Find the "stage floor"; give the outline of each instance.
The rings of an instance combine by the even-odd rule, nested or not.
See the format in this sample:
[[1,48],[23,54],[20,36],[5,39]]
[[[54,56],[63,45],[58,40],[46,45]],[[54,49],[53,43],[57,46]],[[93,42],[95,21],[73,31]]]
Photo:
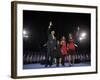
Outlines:
[[[57,68],[68,67],[70,66],[69,65],[68,63],[65,63],[65,66],[62,66],[60,63],[59,67],[56,67],[56,64],[53,64],[51,67],[47,66],[49,67],[45,67],[45,65],[42,65],[38,63],[36,64],[25,64],[23,65],[23,69],[34,69],[47,68]],[[91,66],[90,62],[85,62],[87,63],[76,63],[71,66],[70,67],[78,67]]]

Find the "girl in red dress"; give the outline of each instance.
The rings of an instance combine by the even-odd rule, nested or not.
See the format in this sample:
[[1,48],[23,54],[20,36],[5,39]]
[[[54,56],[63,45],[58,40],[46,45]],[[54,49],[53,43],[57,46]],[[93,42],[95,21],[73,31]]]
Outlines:
[[65,58],[67,54],[67,51],[66,40],[64,36],[61,38],[60,45],[61,47],[60,48],[61,54],[62,58],[61,56],[62,60],[61,58],[61,63],[64,67],[65,65]]
[[71,66],[73,62],[74,65],[75,55],[74,57],[75,53],[75,46],[74,41],[72,35],[73,34],[69,34],[69,39],[68,48],[69,60],[69,66]]

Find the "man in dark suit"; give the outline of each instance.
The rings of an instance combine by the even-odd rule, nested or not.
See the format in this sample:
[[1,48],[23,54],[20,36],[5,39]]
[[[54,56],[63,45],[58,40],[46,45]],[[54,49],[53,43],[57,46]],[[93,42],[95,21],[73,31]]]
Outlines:
[[52,22],[50,22],[48,29],[48,40],[46,46],[47,44],[47,51],[46,58],[46,62],[45,67],[47,67],[49,65],[51,67],[53,63],[54,56],[56,51],[57,41],[56,43],[55,31],[53,29],[52,31],[50,30],[52,25]]

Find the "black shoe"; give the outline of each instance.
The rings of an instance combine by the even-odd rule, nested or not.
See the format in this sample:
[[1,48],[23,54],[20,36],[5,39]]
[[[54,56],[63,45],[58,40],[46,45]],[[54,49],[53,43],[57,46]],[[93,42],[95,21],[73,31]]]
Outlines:
[[73,65],[70,63],[69,66],[70,67]]
[[62,64],[62,66],[65,66],[65,64]]
[[52,65],[49,65],[49,67],[52,67]]
[[45,67],[48,67],[48,65],[45,65]]
[[58,63],[56,66],[57,67],[59,67]]

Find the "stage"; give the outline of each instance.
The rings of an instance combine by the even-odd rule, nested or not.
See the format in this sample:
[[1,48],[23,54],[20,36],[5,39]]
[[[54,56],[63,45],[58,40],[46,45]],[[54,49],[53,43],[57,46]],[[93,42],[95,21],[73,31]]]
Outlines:
[[83,63],[76,63],[71,66],[68,65],[70,64],[66,63],[65,62],[65,66],[62,66],[60,63],[59,67],[56,67],[56,64],[53,64],[51,67],[47,66],[49,67],[45,67],[45,65],[42,65],[38,63],[34,64],[25,64],[23,65],[23,69],[34,69],[47,68],[57,68],[68,67],[78,67],[91,66],[90,62],[87,62]]

